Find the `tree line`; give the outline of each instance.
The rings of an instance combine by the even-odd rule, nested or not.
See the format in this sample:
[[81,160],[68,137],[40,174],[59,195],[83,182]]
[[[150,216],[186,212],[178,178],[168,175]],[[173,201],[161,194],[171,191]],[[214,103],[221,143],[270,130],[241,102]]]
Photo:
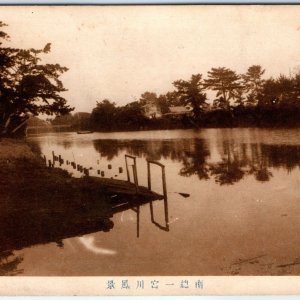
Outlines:
[[[173,82],[174,90],[161,95],[151,92],[146,92],[141,95],[139,100],[130,103],[124,106],[116,106],[116,103],[107,99],[98,102],[91,115],[90,124],[92,129],[101,131],[122,130],[162,129],[171,128],[216,127],[259,126],[300,126],[300,73],[290,76],[281,75],[276,78],[263,79],[265,71],[260,65],[254,65],[249,67],[245,74],[238,74],[234,71],[224,67],[212,68],[207,74],[206,78],[201,74],[193,74],[189,80],[178,80]],[[145,116],[144,108],[147,103],[158,107],[162,114],[159,118],[149,118]],[[188,106],[192,108],[191,113],[178,115],[170,114],[170,108],[177,106]],[[206,97],[209,91],[216,96],[212,102]]]
[[[300,73],[289,76],[281,75],[276,78],[263,79],[265,71],[260,65],[254,65],[249,67],[245,74],[240,74],[226,67],[213,68],[207,73],[206,77],[202,74],[194,74],[187,80],[177,80],[173,82],[174,89],[162,95],[147,91],[141,95],[139,100],[120,106],[108,99],[98,101],[90,116],[83,121],[78,122],[78,117],[73,118],[74,128],[82,127],[102,131],[125,130],[165,129],[178,128],[253,126],[300,126]],[[48,43],[41,49],[23,49],[4,46],[10,39],[9,35],[2,29],[8,25],[0,20],[0,136],[11,136],[23,131],[30,116],[36,116],[40,114],[65,116],[68,118],[73,109],[62,95],[66,90],[60,78],[69,69],[59,64],[42,64],[42,57],[50,52],[52,44]],[[163,116],[150,118],[145,113],[145,106],[150,104],[158,108]],[[191,106],[191,113],[181,114],[171,114],[173,106]],[[215,98],[209,100],[207,96],[208,92],[215,94]],[[59,122],[56,117],[52,123]]]

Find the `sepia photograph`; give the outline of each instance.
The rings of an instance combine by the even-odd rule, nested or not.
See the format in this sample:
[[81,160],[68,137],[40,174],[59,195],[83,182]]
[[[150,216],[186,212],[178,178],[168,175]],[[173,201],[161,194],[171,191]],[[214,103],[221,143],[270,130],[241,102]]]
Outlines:
[[[165,287],[199,292],[205,287],[204,276],[240,277],[245,276],[300,276],[300,130],[300,5],[170,5],[86,6],[2,6],[0,10],[0,275],[4,277],[40,277],[101,276],[108,279],[102,289],[143,290],[147,284],[157,290],[162,282],[154,277],[170,276],[175,280],[163,283]],[[117,283],[114,277],[122,277]]]

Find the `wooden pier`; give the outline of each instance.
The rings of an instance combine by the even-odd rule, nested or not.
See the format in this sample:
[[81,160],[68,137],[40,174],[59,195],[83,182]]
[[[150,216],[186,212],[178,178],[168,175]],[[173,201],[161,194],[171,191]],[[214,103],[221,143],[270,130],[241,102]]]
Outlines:
[[[136,157],[126,154],[125,157],[127,180],[123,180],[112,178],[106,178],[103,170],[97,170],[97,174],[102,176],[90,176],[89,170],[93,168],[85,168],[81,165],[73,161],[64,160],[60,155],[56,156],[52,150],[53,162],[49,160],[49,167],[54,167],[56,162],[58,162],[60,166],[65,163],[72,166],[74,170],[76,170],[84,174],[86,178],[91,185],[96,187],[95,189],[99,191],[98,186],[102,192],[108,196],[111,209],[113,214],[122,212],[126,210],[130,209],[136,213],[137,219],[136,223],[137,237],[140,235],[140,206],[150,203],[150,211],[151,221],[155,226],[164,231],[169,231],[168,199],[167,194],[167,190],[165,170],[165,166],[159,162],[151,160],[147,160],[147,187],[139,185],[137,169]],[[151,165],[155,165],[161,168],[162,194],[152,191],[151,175]],[[165,220],[162,223],[156,220],[153,204],[155,200],[163,200]],[[123,168],[119,166],[118,169],[119,173],[123,173]],[[112,165],[108,164],[107,169],[112,170]],[[47,165],[47,161],[46,156],[42,157]],[[99,160],[97,160],[97,165],[99,164]]]
[[89,177],[100,185],[110,194],[125,195],[148,199],[149,200],[159,200],[164,199],[164,195],[159,194],[154,192],[143,186],[136,186],[136,184],[128,181],[115,179],[106,178],[94,177]]
[[[95,183],[101,186],[108,193],[112,195],[125,196],[131,196],[135,199],[144,199],[147,201],[167,199],[167,193],[165,173],[165,166],[160,163],[155,161],[147,160],[148,187],[143,186],[139,185],[138,180],[136,157],[126,154],[125,157],[127,180],[123,180],[112,178],[104,178],[104,171],[101,171],[101,177],[89,176],[89,169],[85,168],[79,164],[72,162],[66,161],[66,165],[71,165],[74,169],[82,173]],[[162,172],[162,178],[163,194],[155,193],[151,188],[151,172],[150,168],[151,164],[157,165],[161,168]],[[61,155],[56,156],[53,150],[52,153],[53,161],[50,160],[48,161],[49,167],[54,167],[55,162],[58,162],[60,167],[65,161]],[[123,168],[119,166],[119,173],[123,173]],[[132,172],[133,176],[130,176],[130,167],[132,168]],[[47,165],[47,160],[45,156],[43,158]],[[113,168],[109,163],[108,168],[109,169]],[[96,171],[99,175],[100,170]]]

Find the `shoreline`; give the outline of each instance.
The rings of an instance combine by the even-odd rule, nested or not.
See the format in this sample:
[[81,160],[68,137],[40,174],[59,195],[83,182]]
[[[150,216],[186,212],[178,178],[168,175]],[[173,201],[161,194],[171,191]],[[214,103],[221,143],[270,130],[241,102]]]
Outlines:
[[[103,133],[113,133],[136,132],[160,131],[192,130],[196,130],[196,131],[200,130],[215,129],[272,129],[276,130],[287,129],[298,129],[300,128],[300,124],[292,126],[284,126],[280,125],[276,126],[251,126],[247,125],[243,126],[216,126],[194,127],[185,127],[163,128],[149,128],[145,129],[145,128],[141,129],[137,128],[133,129],[128,129],[128,128],[121,130],[123,129],[105,130],[102,131],[98,130],[94,130],[84,134]],[[41,131],[37,133],[29,133],[27,134],[27,138],[33,136],[35,136],[43,134],[49,134],[54,133],[52,134],[61,133],[67,133],[71,132],[73,133],[77,133],[78,129],[71,129],[73,130],[59,131]]]
[[0,276],[1,272],[2,254],[34,245],[52,242],[60,243],[65,238],[97,231],[108,231],[113,228],[113,223],[110,219],[112,215],[108,194],[101,187],[88,178],[74,178],[66,171],[56,168],[48,168],[43,162],[36,149],[32,149],[26,141],[22,140],[2,139],[0,143],[0,187],[1,191],[0,202],[0,223],[2,229],[0,235]]

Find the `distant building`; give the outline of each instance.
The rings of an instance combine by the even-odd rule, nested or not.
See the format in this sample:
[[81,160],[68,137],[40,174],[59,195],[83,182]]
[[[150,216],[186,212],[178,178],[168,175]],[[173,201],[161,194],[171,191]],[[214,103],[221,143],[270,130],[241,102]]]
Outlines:
[[143,106],[144,114],[147,118],[151,119],[156,118],[160,118],[162,117],[162,113],[160,108],[156,103],[150,102]]
[[[160,118],[164,116],[176,117],[185,116],[191,116],[193,113],[193,109],[191,105],[181,106],[171,106],[168,108],[169,112],[163,114],[160,108],[157,104],[153,102],[150,102],[143,106],[144,114],[147,118],[151,119],[156,118]],[[211,106],[207,103],[206,103],[202,106],[203,111],[209,111]]]
[[192,107],[188,105],[184,106],[173,106],[169,107],[169,112],[164,114],[166,116],[176,116],[191,115],[192,113]]

